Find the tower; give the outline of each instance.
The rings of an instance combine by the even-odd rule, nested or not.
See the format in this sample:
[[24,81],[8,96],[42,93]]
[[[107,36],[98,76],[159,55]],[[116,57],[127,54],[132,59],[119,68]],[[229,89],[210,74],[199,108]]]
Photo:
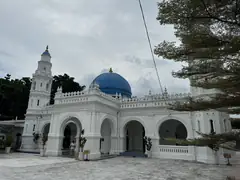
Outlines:
[[48,50],[48,46],[47,46],[45,51],[42,53],[41,58],[38,62],[38,66],[35,72],[32,76],[32,83],[29,96],[29,99],[27,112],[25,120],[23,133],[22,137],[22,141],[21,150],[26,151],[31,151],[35,150],[38,145],[33,140],[33,136],[34,132],[39,133],[39,128],[42,123],[42,110],[50,101],[51,87],[52,83],[52,79],[53,79],[51,70],[52,66],[51,60],[51,56]]
[[50,100],[51,87],[52,83],[52,79],[53,79],[51,70],[52,66],[51,60],[51,56],[48,50],[48,46],[47,46],[45,51],[42,53],[40,61],[38,61],[38,66],[32,78],[32,83],[29,97],[29,101],[28,105],[27,114],[31,113],[31,111],[34,111],[39,110],[48,104],[49,104]]

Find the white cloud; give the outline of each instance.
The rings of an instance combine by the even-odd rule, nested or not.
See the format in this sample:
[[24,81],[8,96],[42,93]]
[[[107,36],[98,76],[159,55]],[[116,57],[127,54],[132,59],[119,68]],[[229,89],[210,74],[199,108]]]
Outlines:
[[[49,45],[53,66],[53,74],[60,74],[67,73],[75,78],[81,85],[85,84],[88,85],[96,76],[112,67],[114,72],[118,73],[128,80],[133,89],[133,93],[137,95],[147,93],[150,88],[158,93],[159,89],[156,76],[153,65],[139,8],[138,2],[126,0],[103,0],[99,1],[87,0],[71,0],[67,1],[53,0],[38,0],[34,1],[30,0],[20,1],[9,0],[0,2],[0,23],[5,26],[0,27],[0,66],[1,64],[0,75],[4,76],[7,72],[16,77],[31,76],[35,70],[41,54],[47,45]],[[156,20],[157,12],[157,6],[156,1],[144,1],[143,5],[153,45],[153,46],[164,40],[175,40],[172,26],[160,26]],[[179,64],[170,61],[157,59],[157,65],[163,86],[165,86],[171,91],[188,91],[188,81],[175,79],[171,76],[171,72],[180,68]]]

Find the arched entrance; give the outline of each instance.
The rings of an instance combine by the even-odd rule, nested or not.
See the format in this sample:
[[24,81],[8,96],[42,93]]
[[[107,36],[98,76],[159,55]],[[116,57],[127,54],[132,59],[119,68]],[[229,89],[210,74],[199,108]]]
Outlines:
[[144,153],[145,151],[144,138],[145,134],[145,130],[143,125],[139,122],[135,120],[128,122],[125,126],[125,150],[128,152],[137,152]]
[[70,151],[70,146],[72,141],[73,142],[74,140],[75,147],[75,151],[78,151],[79,149],[79,139],[80,133],[82,129],[81,123],[80,122],[77,118],[73,117],[71,117],[64,121],[61,127],[61,134],[63,138],[62,141],[61,146],[62,155],[67,156],[72,155],[73,157],[74,153],[75,152]]
[[77,135],[77,127],[75,123],[71,122],[69,123],[68,123],[64,129],[64,135],[63,142],[62,146],[63,150],[68,150],[70,149],[70,145],[72,141],[76,142],[76,139],[75,139]]
[[21,133],[17,133],[16,136],[15,149],[16,150],[20,149],[22,141],[22,137]]
[[159,144],[162,145],[178,145],[177,143],[170,141],[166,140],[166,138],[181,139],[186,139],[187,137],[187,129],[184,124],[179,121],[174,119],[170,119],[163,122],[159,128],[159,133],[160,139]]
[[111,125],[111,123],[109,119],[105,119],[102,124],[101,127],[101,132],[100,147],[100,151],[101,155],[108,155],[110,154],[111,146],[111,128],[112,130]]

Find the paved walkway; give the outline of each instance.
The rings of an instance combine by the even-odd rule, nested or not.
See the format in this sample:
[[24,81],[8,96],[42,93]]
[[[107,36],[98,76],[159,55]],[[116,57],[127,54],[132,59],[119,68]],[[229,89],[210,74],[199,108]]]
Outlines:
[[75,159],[54,157],[39,157],[39,155],[25,154],[18,154],[4,155],[0,154],[0,180],[136,180],[209,180],[225,180],[227,175],[232,174],[236,175],[240,168],[240,166],[235,166],[231,167],[200,164],[180,161],[140,158],[128,158],[120,157],[99,161],[85,162],[75,161]]

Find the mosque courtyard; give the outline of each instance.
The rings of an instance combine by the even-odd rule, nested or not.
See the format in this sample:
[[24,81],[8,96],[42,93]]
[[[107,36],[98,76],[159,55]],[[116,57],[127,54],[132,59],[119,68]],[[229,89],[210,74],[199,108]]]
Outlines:
[[229,167],[213,165],[199,164],[184,161],[164,160],[158,159],[136,158],[118,157],[110,159],[98,161],[81,162],[70,158],[54,157],[40,157],[39,155],[14,153],[9,155],[4,154],[0,154],[0,180],[136,180],[202,180],[220,180],[224,179],[225,180],[227,175],[232,174],[240,167],[238,166]]

